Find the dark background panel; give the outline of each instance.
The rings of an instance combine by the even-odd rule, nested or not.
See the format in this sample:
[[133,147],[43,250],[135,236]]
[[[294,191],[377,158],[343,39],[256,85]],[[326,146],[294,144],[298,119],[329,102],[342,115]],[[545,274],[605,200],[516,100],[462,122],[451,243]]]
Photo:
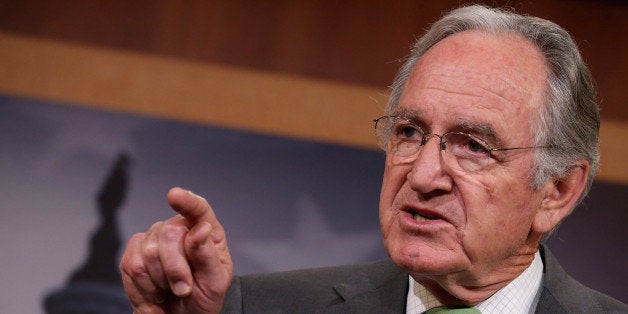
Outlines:
[[628,185],[615,184],[599,181],[594,183],[588,196],[562,224],[548,240],[548,245],[559,260],[564,269],[575,278],[591,287],[609,294],[625,302],[628,302],[628,291],[625,284],[628,279],[626,268],[628,261],[628,239],[626,229],[628,225]]
[[[382,152],[257,134],[207,126],[107,112],[28,99],[2,96],[0,100],[0,208],[0,262],[3,266],[0,301],[0,313],[37,313],[41,302],[62,306],[77,300],[76,295],[104,297],[112,305],[126,305],[115,268],[125,242],[134,233],[144,231],[155,221],[166,219],[173,214],[165,202],[165,193],[171,186],[183,186],[207,197],[226,228],[236,273],[242,274],[341,264],[381,259],[386,256],[381,241],[377,211],[384,157]],[[597,181],[583,204],[573,212],[549,240],[549,246],[568,272],[583,283],[626,302],[628,298],[624,285],[627,280],[626,221],[628,186]],[[126,168],[122,201],[107,203],[115,219],[107,219],[100,199],[122,153],[128,160]]]

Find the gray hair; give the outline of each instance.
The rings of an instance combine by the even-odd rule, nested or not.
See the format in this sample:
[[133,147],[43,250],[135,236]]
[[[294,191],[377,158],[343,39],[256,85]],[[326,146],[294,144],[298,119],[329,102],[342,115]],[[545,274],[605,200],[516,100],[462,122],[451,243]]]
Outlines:
[[587,194],[598,168],[599,156],[598,150],[599,112],[592,80],[590,73],[581,57],[576,44],[566,31],[553,22],[534,17],[521,15],[503,10],[474,5],[454,10],[432,25],[425,35],[417,40],[408,58],[399,70],[391,86],[391,93],[386,110],[387,114],[392,114],[396,111],[405,84],[416,62],[429,49],[443,39],[453,34],[469,30],[477,30],[498,34],[515,34],[523,37],[535,45],[545,58],[549,73],[547,79],[548,85],[546,98],[548,102],[540,109],[538,120],[533,123],[534,146],[550,146],[550,148],[535,150],[535,163],[530,175],[531,188],[538,189],[550,178],[562,178],[574,167],[581,166],[579,160],[583,158],[589,161],[589,174],[586,186],[577,203]]

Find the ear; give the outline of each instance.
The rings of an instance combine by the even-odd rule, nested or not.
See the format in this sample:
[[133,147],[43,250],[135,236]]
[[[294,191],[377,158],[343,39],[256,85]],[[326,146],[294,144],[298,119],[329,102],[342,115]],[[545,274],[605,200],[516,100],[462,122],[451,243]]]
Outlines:
[[569,170],[567,174],[562,178],[549,180],[541,189],[544,197],[542,201],[541,206],[535,217],[532,225],[532,229],[539,234],[544,234],[550,231],[560,223],[571,211],[575,205],[584,189],[587,181],[588,176],[589,164],[587,160],[581,160],[579,166],[575,166]]

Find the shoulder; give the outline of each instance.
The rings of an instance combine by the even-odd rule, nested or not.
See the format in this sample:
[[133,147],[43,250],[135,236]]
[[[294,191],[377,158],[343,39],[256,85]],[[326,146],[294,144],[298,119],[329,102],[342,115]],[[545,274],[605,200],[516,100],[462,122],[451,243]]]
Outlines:
[[274,273],[239,276],[235,277],[230,288],[225,305],[229,309],[239,309],[228,312],[247,312],[247,308],[262,311],[275,311],[281,308],[280,312],[300,311],[304,309],[321,309],[340,304],[355,296],[377,290],[386,285],[397,286],[407,285],[407,275],[399,269],[389,260],[377,262],[279,272]]
[[616,313],[614,312],[628,313],[628,306],[620,301],[585,286],[567,274],[552,254],[547,248],[542,246],[540,249],[544,265],[544,277],[543,288],[537,312],[557,313],[560,312],[575,313],[582,312],[597,313],[601,312],[606,313]]
[[308,286],[313,285],[335,284],[349,280],[354,280],[357,278],[361,278],[367,281],[374,282],[381,281],[381,277],[385,277],[400,270],[389,260],[375,262],[328,267],[314,268],[263,274],[240,276],[240,280],[249,284],[261,283],[266,284],[278,283],[281,284],[296,284]]
[[334,298],[337,296],[336,290],[348,285],[353,286],[359,286],[366,289],[368,287],[375,287],[392,278],[396,278],[401,271],[389,260],[376,262],[329,267],[315,268],[281,272],[265,274],[249,275],[239,277],[239,283],[242,293],[259,295],[261,291],[268,291],[275,294],[279,292],[286,297],[288,295],[297,298],[304,294],[321,296],[328,295]]

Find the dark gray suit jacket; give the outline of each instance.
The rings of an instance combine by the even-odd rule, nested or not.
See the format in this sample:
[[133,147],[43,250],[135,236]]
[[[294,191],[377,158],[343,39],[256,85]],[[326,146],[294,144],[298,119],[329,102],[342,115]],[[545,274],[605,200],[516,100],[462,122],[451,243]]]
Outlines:
[[[390,260],[372,263],[267,274],[235,277],[231,286],[223,309],[225,313],[404,313],[408,288],[408,275],[393,264]],[[546,248],[540,247],[544,265],[544,280],[540,298],[536,313],[628,313],[628,306],[616,300],[584,286],[566,274],[557,261]]]

